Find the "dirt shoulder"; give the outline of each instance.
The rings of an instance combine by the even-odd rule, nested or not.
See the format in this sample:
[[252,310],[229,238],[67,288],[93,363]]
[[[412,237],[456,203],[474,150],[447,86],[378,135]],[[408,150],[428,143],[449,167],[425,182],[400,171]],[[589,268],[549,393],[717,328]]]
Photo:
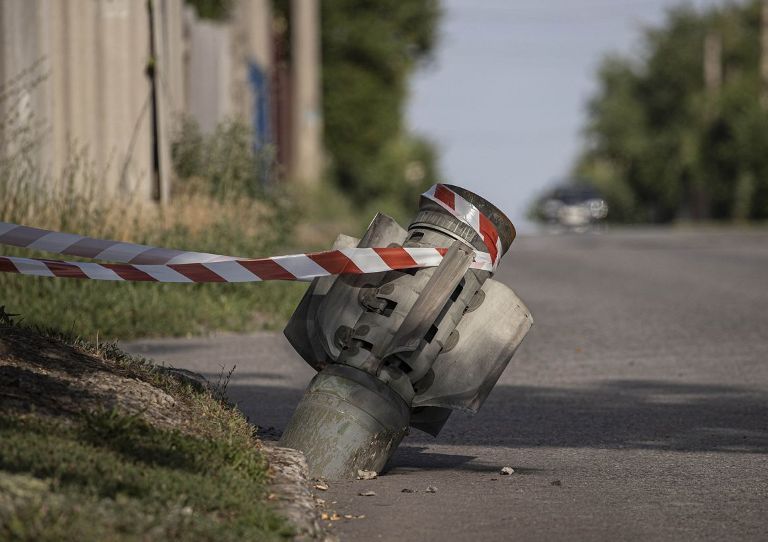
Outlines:
[[245,418],[222,400],[224,390],[197,380],[193,375],[169,371],[146,360],[123,353],[112,344],[101,345],[16,325],[3,312],[0,332],[0,539],[21,540],[284,540],[299,535],[306,538],[319,537],[313,507],[301,501],[309,493],[299,459],[264,448]]

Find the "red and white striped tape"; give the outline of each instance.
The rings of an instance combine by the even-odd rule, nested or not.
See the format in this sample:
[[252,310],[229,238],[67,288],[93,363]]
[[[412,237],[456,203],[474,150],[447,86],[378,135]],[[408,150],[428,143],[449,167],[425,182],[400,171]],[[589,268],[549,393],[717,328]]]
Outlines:
[[436,184],[431,187],[423,196],[437,203],[456,217],[472,227],[482,238],[488,250],[494,269],[497,264],[503,251],[498,232],[493,224],[478,208],[458,194],[442,184]]
[[130,243],[92,238],[75,234],[55,232],[48,230],[4,222],[0,222],[0,244],[92,259],[134,264],[170,264],[201,263],[247,259],[215,254],[175,250]]
[[[324,276],[339,274],[360,274],[382,272],[400,269],[432,267],[440,264],[447,249],[443,248],[355,248],[255,259],[239,259],[201,263],[165,264],[167,265],[76,262],[0,256],[0,272],[10,272],[37,276],[116,281],[142,281],[180,283],[228,282],[256,282],[268,280],[294,280],[305,281]],[[471,266],[477,269],[492,270],[489,258],[478,257]]]
[[[37,276],[117,281],[140,281],[182,283],[225,282],[255,282],[267,280],[310,280],[327,275],[376,273],[399,269],[433,267],[439,265],[448,248],[355,248],[254,259],[153,247],[144,245],[99,239],[0,222],[0,244],[95,259],[108,260],[116,263],[74,262],[42,259],[0,256],[0,271]],[[437,202],[478,231],[488,243],[496,239],[489,247],[490,253],[477,252],[471,268],[493,271],[499,252],[498,235],[492,225],[490,233],[483,221],[490,223],[475,207],[454,192],[441,185],[436,185],[423,195]]]

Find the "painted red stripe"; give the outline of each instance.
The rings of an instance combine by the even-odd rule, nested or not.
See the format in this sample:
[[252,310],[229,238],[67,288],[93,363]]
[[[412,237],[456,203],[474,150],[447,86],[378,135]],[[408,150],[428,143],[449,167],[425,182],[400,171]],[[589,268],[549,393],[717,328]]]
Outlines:
[[391,248],[374,248],[374,250],[382,259],[387,265],[394,269],[402,269],[418,267],[417,263],[404,249],[397,247]]
[[130,281],[137,281],[158,282],[155,278],[144,272],[129,264],[101,264],[102,266],[115,272],[119,276],[125,280]]
[[56,277],[69,278],[76,278],[85,279],[89,278],[79,267],[70,263],[50,260],[44,260],[43,262]]
[[194,282],[227,282],[225,279],[202,264],[196,263],[190,263],[188,264],[170,264],[168,267],[180,273]]
[[263,280],[294,280],[297,278],[292,274],[275,262],[269,259],[263,259],[261,260],[237,260],[241,265],[259,277]]
[[455,193],[440,184],[437,184],[435,190],[435,198],[439,200],[445,204],[449,207],[455,210]]
[[20,273],[16,267],[12,262],[12,261],[5,257],[0,257],[0,272],[5,272]]
[[362,272],[356,264],[352,260],[339,250],[333,250],[324,252],[307,254],[307,256],[331,274],[337,274],[348,273],[361,274]]
[[480,213],[479,218],[480,228],[480,232],[488,249],[492,262],[496,262],[498,254],[496,243],[499,237],[497,231],[491,222],[484,214]]

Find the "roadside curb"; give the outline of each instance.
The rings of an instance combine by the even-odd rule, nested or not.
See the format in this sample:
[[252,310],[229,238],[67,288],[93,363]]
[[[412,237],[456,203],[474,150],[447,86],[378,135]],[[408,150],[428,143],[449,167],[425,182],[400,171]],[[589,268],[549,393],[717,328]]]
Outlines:
[[269,484],[269,500],[277,512],[291,523],[296,532],[295,540],[300,541],[319,540],[325,542],[333,542],[339,539],[329,534],[320,526],[315,500],[311,491],[307,464],[303,453],[294,449],[282,447],[264,445],[263,452],[269,461],[271,477]]

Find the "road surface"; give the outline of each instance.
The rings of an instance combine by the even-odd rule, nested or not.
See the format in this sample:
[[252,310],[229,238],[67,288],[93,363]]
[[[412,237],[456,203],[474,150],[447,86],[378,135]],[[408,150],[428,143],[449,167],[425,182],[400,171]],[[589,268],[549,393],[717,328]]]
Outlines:
[[[768,234],[760,232],[642,230],[591,235],[531,236],[516,240],[496,277],[513,287],[530,308],[537,322],[479,414],[473,417],[455,413],[437,440],[416,430],[404,440],[387,473],[376,480],[333,483],[327,492],[318,492],[332,511],[366,517],[332,522],[342,540],[454,541],[497,540],[768,540]],[[280,434],[312,374],[278,333],[258,333],[246,336],[144,341],[130,345],[130,349],[174,365],[202,372],[213,379],[236,364],[228,392],[253,422],[268,429],[267,437]],[[508,477],[498,473],[504,465],[516,471]],[[365,490],[375,491],[376,496],[358,496]]]

